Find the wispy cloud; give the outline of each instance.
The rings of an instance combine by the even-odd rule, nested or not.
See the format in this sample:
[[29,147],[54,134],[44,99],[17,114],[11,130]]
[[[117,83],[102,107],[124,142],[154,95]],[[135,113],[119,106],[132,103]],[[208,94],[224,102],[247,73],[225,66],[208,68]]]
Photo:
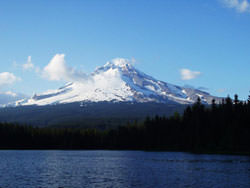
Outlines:
[[186,88],[195,89],[204,91],[208,91],[209,89],[209,88],[201,86],[199,87],[195,87],[191,85],[187,84],[186,84],[182,87]]
[[197,88],[198,90],[207,91],[209,90],[209,88],[201,86]]
[[4,72],[0,73],[0,87],[5,85],[9,85],[14,83],[15,82],[20,81],[21,79],[17,77],[12,73],[7,72]]
[[198,71],[192,71],[188,69],[181,69],[180,72],[182,81],[183,80],[189,80],[194,79],[200,75],[202,73]]
[[226,7],[230,8],[234,8],[235,9],[239,12],[241,13],[248,12],[250,13],[250,2],[249,4],[248,0],[222,0],[222,1]]
[[87,79],[87,75],[85,73],[78,71],[77,72],[74,68],[66,66],[65,55],[63,54],[56,54],[51,60],[47,66],[42,70],[42,73],[43,77],[49,80],[54,81],[63,81],[72,82],[79,81],[83,81]]
[[18,94],[11,91],[7,91],[5,92],[0,92],[0,94],[4,94],[9,96],[16,97],[17,95]]
[[219,88],[221,89],[217,89],[216,92],[221,93],[223,93],[227,91],[225,88]]
[[22,65],[23,69],[26,70],[30,70],[34,68],[34,64],[32,63],[31,56],[28,56],[27,61],[26,63]]

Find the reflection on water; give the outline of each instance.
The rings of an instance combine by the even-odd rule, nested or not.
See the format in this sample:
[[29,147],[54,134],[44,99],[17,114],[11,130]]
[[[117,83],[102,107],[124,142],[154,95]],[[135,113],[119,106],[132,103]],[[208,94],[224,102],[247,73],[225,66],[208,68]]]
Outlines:
[[250,187],[250,158],[246,156],[212,155],[201,155],[177,152],[153,152],[131,151],[0,151],[0,188],[15,187],[21,188],[25,187],[44,188],[50,187],[54,188],[65,187],[75,188],[82,187],[138,187],[148,188],[157,187]]

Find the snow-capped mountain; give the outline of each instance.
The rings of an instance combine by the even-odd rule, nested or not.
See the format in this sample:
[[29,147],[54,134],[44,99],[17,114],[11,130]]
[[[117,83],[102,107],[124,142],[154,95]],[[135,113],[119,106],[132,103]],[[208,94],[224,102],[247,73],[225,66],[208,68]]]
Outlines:
[[125,59],[115,59],[98,68],[91,74],[87,78],[67,84],[59,89],[50,91],[40,94],[35,94],[32,98],[18,101],[17,100],[16,105],[43,105],[67,103],[78,102],[98,102],[102,101],[119,102],[131,101],[132,102],[148,102],[169,103],[192,104],[200,97],[203,103],[211,103],[212,99],[220,100],[219,98],[211,96],[209,93],[195,89],[182,87],[160,81],[138,70]]

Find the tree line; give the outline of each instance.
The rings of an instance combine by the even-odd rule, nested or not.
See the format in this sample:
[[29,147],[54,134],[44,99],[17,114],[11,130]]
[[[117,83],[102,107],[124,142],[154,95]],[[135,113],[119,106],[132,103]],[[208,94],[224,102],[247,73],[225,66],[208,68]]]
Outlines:
[[142,122],[131,122],[124,126],[119,126],[118,128],[105,130],[93,129],[61,128],[40,128],[29,126],[21,126],[16,124],[4,123],[0,123],[0,148],[3,149],[116,149],[139,150],[160,150],[183,151],[206,152],[250,152],[250,95],[248,100],[243,102],[239,100],[236,94],[233,100],[229,97],[222,100],[220,104],[216,104],[214,100],[210,106],[202,104],[199,98],[195,104],[186,108],[182,115],[175,113],[172,117],[156,116],[152,118],[148,117]]

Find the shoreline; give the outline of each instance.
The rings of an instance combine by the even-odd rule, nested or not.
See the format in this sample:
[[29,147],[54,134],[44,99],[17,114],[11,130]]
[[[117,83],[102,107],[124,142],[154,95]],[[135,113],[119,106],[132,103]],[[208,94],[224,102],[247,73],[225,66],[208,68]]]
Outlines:
[[52,150],[59,151],[132,151],[151,152],[180,152],[193,154],[198,155],[226,155],[245,156],[250,156],[250,152],[231,151],[193,151],[171,150],[167,150],[159,149],[155,150],[135,149],[109,149],[111,148],[103,149],[95,149],[97,148],[92,149],[88,148],[89,149],[73,148],[12,148],[8,147],[10,148],[0,148],[0,151],[41,151],[47,151],[45,150],[52,151]]

